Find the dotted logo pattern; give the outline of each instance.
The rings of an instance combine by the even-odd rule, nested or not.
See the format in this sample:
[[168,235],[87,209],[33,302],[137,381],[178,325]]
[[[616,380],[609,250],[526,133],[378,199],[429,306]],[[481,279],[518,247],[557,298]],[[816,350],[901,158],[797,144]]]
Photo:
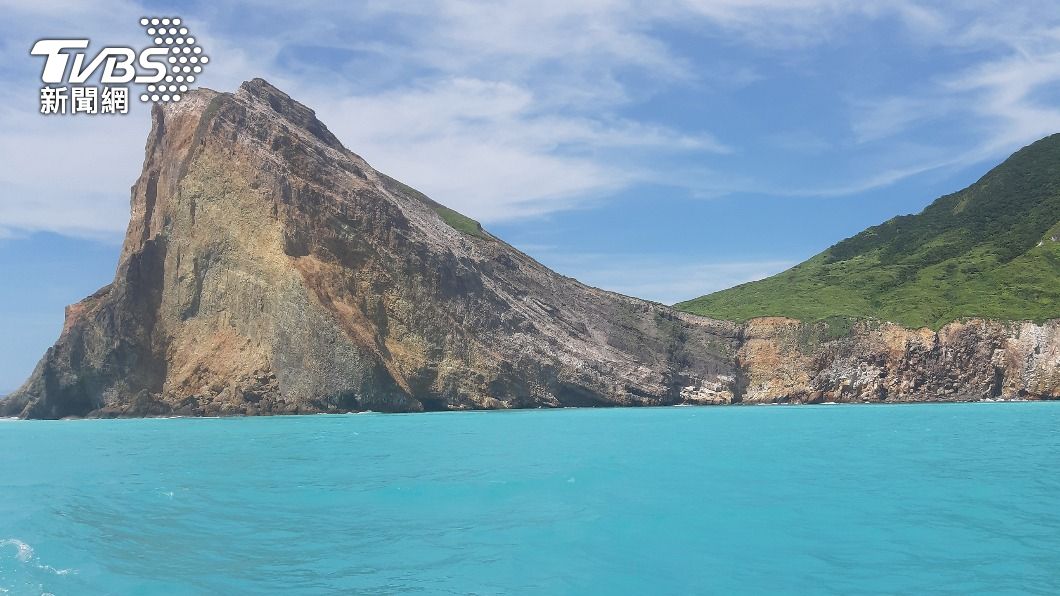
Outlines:
[[146,27],[146,34],[152,38],[155,46],[168,49],[170,54],[167,59],[170,69],[162,82],[147,85],[146,92],[139,97],[142,102],[159,102],[180,101],[182,93],[188,92],[189,84],[194,83],[196,76],[202,72],[203,66],[209,62],[209,57],[204,54],[202,47],[196,44],[196,39],[191,36],[188,28],[182,25],[181,18],[155,17],[144,17],[139,20],[141,26]]

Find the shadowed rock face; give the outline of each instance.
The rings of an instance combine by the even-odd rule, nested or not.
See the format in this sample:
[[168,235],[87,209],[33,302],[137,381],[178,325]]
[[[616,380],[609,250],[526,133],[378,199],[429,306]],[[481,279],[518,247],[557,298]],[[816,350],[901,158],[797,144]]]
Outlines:
[[601,291],[555,273],[482,230],[458,231],[439,216],[440,205],[378,172],[340,144],[310,110],[262,80],[252,80],[232,94],[198,90],[179,103],[155,107],[143,171],[132,191],[131,219],[113,283],[67,310],[64,330],[25,385],[2,404],[3,413],[43,419],[73,415],[242,414],[362,410],[415,411],[434,409],[674,404],[686,401],[729,401],[738,327],[679,313],[661,305]]
[[0,403],[0,414],[28,417],[246,414],[672,404],[685,403],[962,400],[996,397],[1054,398],[1060,393],[1060,338],[1056,324],[955,323],[937,332],[859,323],[845,337],[824,337],[814,326],[787,319],[759,319],[740,325],[677,312],[661,305],[602,291],[555,273],[464,219],[451,226],[453,213],[374,169],[339,143],[312,111],[258,78],[231,94],[199,89],[179,103],[155,107],[143,171],[132,190],[131,218],[114,282],[67,310],[63,332],[22,388]]

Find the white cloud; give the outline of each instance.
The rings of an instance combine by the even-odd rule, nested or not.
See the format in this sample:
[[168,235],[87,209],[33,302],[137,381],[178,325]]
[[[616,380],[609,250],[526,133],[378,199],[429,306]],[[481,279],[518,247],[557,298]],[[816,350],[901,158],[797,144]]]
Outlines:
[[0,156],[0,183],[4,189],[0,204],[0,227],[12,234],[46,230],[64,234],[113,240],[120,237],[128,218],[129,189],[139,173],[148,126],[146,112],[136,105],[129,116],[97,116],[93,117],[41,116],[37,102],[42,61],[27,54],[34,41],[42,36],[62,32],[69,36],[83,34],[98,44],[105,39],[113,44],[140,43],[144,34],[137,22],[141,10],[132,3],[53,2],[21,3],[3,0],[0,33],[4,40],[4,74],[0,82]]
[[[382,169],[425,190],[439,200],[487,221],[532,215],[568,208],[644,178],[648,171],[628,164],[643,151],[724,152],[730,149],[706,133],[682,134],[664,127],[614,117],[599,109],[626,101],[625,90],[612,76],[620,69],[635,68],[654,77],[681,77],[679,63],[662,42],[631,27],[635,10],[617,3],[570,5],[563,2],[539,3],[529,12],[512,3],[493,5],[444,1],[411,8],[380,5],[335,8],[323,3],[262,8],[263,16],[289,25],[282,36],[233,32],[221,7],[205,9],[221,20],[186,16],[214,60],[198,83],[221,90],[232,90],[243,80],[262,75],[314,108],[347,144]],[[33,89],[39,65],[34,64],[6,86],[16,105],[26,108],[5,112],[3,124],[21,130],[0,140],[0,149],[16,157],[0,167],[0,179],[8,185],[9,195],[0,208],[0,226],[30,230],[47,229],[69,234],[112,234],[125,227],[127,194],[142,159],[144,109],[126,120],[70,118],[51,122],[32,112],[31,95],[16,97],[17,90]],[[360,47],[361,42],[350,42],[341,24],[395,17],[405,20],[394,40],[375,42],[377,51],[406,61],[408,70],[435,74],[393,89],[356,90],[356,82],[329,79],[327,91],[304,74],[270,66],[286,45],[323,43]],[[91,31],[94,39],[138,44],[136,19],[149,11],[129,2],[105,10],[101,2],[69,8],[56,4],[13,6],[6,30],[18,32],[14,43],[30,44],[37,31]],[[415,44],[399,34],[407,26]],[[128,26],[114,26],[113,19],[122,19]],[[99,16],[114,17],[106,24]]]
[[550,246],[518,245],[520,249],[562,274],[571,276],[588,285],[615,292],[668,304],[672,304],[745,283],[765,278],[790,268],[796,262],[783,260],[699,261],[691,262],[672,255],[568,253]]
[[[854,135],[859,142],[886,140],[921,127],[942,125],[955,130],[963,130],[969,137],[958,144],[942,145],[951,157],[926,164],[932,167],[967,165],[989,159],[997,159],[1044,136],[1060,131],[1060,111],[1054,95],[1060,83],[1060,12],[1055,2],[1032,2],[1017,5],[993,3],[946,3],[944,12],[940,10],[930,13],[930,28],[936,34],[922,42],[948,51],[965,52],[977,58],[970,65],[930,80],[918,93],[855,101]],[[906,176],[923,171],[924,167],[909,166]],[[893,171],[890,182],[906,177]]]
[[[139,173],[144,154],[144,142],[149,128],[147,114],[139,112],[125,116],[68,117],[58,116],[44,117],[34,110],[10,108],[0,112],[0,128],[5,131],[0,137],[0,183],[5,189],[0,204],[0,227],[30,231],[52,231],[76,236],[115,237],[124,231],[128,218],[129,190]],[[5,93],[11,105],[18,101]]]
[[[572,208],[643,181],[685,185],[696,196],[745,191],[794,196],[842,196],[884,186],[928,170],[999,157],[1011,149],[1060,128],[1060,111],[1039,95],[1060,82],[1060,38],[1055,4],[1034,1],[1015,6],[989,2],[863,2],[852,0],[590,0],[585,2],[505,0],[493,3],[444,0],[395,3],[372,0],[354,5],[304,0],[255,8],[250,16],[218,2],[185,14],[214,59],[200,83],[228,91],[245,79],[262,75],[314,108],[344,142],[382,170],[475,217],[495,221]],[[813,46],[842,40],[854,23],[888,19],[925,51],[965,52],[974,65],[928,82],[921,93],[853,99],[852,144],[896,147],[889,157],[884,150],[867,152],[860,175],[801,189],[763,175],[753,177],[717,165],[720,156],[749,149],[700,129],[679,131],[649,120],[616,115],[663,90],[696,85],[733,89],[764,80],[760,67],[685,53],[659,31],[672,31],[738,48],[752,48],[758,59],[787,59]],[[145,132],[144,111],[124,121],[67,118],[61,128],[30,112],[39,64],[21,55],[9,57],[1,99],[13,107],[0,114],[0,150],[13,157],[0,165],[0,179],[9,189],[0,207],[0,227],[10,230],[48,229],[73,234],[116,234],[124,227],[128,188],[138,171]],[[137,43],[136,17],[150,11],[133,2],[49,2],[30,4],[0,0],[6,19],[0,26],[5,51],[25,47],[45,32],[89,31],[96,40]],[[938,124],[965,129],[972,140],[958,145],[939,142],[934,153],[900,155],[903,137]],[[842,151],[842,143],[802,130],[765,139],[775,148],[805,155]],[[368,56],[353,72],[329,61],[329,48]],[[303,48],[320,63],[303,68],[284,63],[293,48]]]
[[[17,56],[8,56],[4,66],[10,69],[0,87],[0,147],[0,183],[5,188],[0,204],[0,230],[9,235],[26,232],[45,231],[119,242],[128,222],[130,188],[141,171],[150,116],[148,107],[133,99],[128,116],[44,116],[38,113],[37,92],[42,59],[27,55],[33,41],[45,34],[82,35],[92,38],[92,49],[103,44],[141,46],[146,41],[137,19],[156,12],[130,2],[59,2],[13,3],[2,1],[6,19],[0,26],[7,49],[22,47]],[[225,54],[226,60],[215,60],[206,72],[213,80],[236,86],[241,79],[231,76],[244,66],[242,75],[254,72],[253,61],[245,58],[243,51],[225,47],[221,40],[203,43],[211,53],[216,49]],[[192,26],[198,35],[198,22]]]
[[[542,111],[531,90],[508,83],[458,78],[381,94],[351,97],[327,103],[323,98],[311,103],[322,106],[318,113],[343,142],[370,160],[375,167],[396,176],[451,207],[486,221],[508,219],[574,207],[573,197],[584,198],[623,187],[655,175],[645,170],[628,167],[629,157],[643,151],[666,152],[678,151],[725,152],[730,150],[708,135],[690,136],[668,129],[616,118],[600,119]],[[624,152],[625,158],[612,163],[598,157],[603,151]]]
[[663,260],[648,262],[634,260],[632,268],[613,266],[609,268],[587,270],[574,276],[586,283],[628,295],[670,304],[691,299],[748,282],[760,280],[790,268],[795,262],[770,260],[760,261],[710,262],[688,264],[674,263]]
[[1060,84],[1060,40],[1050,30],[1041,41],[1051,40],[1049,47],[1030,53],[1023,51],[1007,57],[981,64],[946,82],[947,87],[967,98],[966,109],[992,125],[991,133],[983,147],[984,152],[1004,150],[1033,141],[1047,133],[1060,132],[1060,111],[1055,102],[1034,97],[1038,91]]
[[[291,9],[336,22],[401,22],[397,39],[370,41],[306,22],[287,35],[287,42],[310,38],[320,44],[366,50],[437,74],[381,92],[347,85],[347,99],[330,104],[320,92],[310,101],[345,142],[382,169],[483,220],[498,220],[568,208],[637,182],[682,183],[697,196],[746,191],[795,196],[845,196],[888,185],[923,172],[1002,157],[1016,147],[1059,129],[1054,109],[1028,101],[1035,92],[1054,83],[1057,8],[1046,2],[1033,2],[1017,7],[990,2],[922,2],[910,0],[871,4],[855,0],[715,0],[535,2],[532,8],[519,0],[483,4],[458,0],[430,0],[399,4],[375,2],[353,8],[306,1]],[[852,141],[864,145],[890,144],[895,150],[870,150],[862,160],[861,174],[825,184],[796,188],[777,180],[753,179],[737,174],[684,176],[689,166],[645,166],[644,156],[677,150],[699,157],[701,171],[712,171],[713,154],[741,150],[700,131],[691,134],[613,117],[611,111],[668,86],[698,80],[740,86],[760,81],[763,75],[745,65],[714,64],[701,55],[692,60],[660,36],[655,27],[679,28],[697,37],[718,37],[728,44],[757,46],[784,60],[810,46],[842,40],[859,20],[890,20],[925,54],[945,49],[973,55],[980,63],[958,76],[931,82],[920,95],[853,98]],[[936,143],[935,151],[904,153],[903,137],[941,122],[970,136],[956,144]],[[824,142],[803,133],[799,138],[774,136],[772,145],[802,154],[843,149],[839,141]],[[977,91],[960,85],[976,77],[985,78],[1009,73]],[[620,82],[630,71],[639,75],[639,85]]]
[[943,97],[918,98],[910,97],[889,97],[881,99],[874,98],[856,101],[854,107],[856,114],[852,127],[855,139],[860,144],[889,138],[904,132],[917,123],[939,116],[945,112],[945,108]]

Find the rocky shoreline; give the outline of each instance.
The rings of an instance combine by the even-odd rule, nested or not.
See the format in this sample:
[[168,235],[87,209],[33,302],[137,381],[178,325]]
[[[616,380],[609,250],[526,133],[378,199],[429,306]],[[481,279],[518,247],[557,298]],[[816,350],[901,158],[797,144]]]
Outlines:
[[[936,332],[927,329],[909,330],[891,323],[857,322],[844,337],[827,337],[827,324],[808,324],[786,318],[762,318],[736,327],[731,353],[733,357],[732,373],[682,387],[676,399],[633,404],[603,401],[593,404],[568,405],[560,395],[556,401],[523,407],[539,408],[640,406],[789,405],[1012,402],[1060,400],[1060,346],[1057,341],[1059,321],[1038,324],[1031,322],[1006,323],[976,320],[953,323]],[[72,418],[236,416],[357,413],[335,404],[280,402],[247,399],[247,392],[238,390],[228,392],[238,399],[201,401],[194,396],[177,403],[145,394],[135,400],[115,402]],[[506,404],[479,404],[464,402],[435,410],[506,409]],[[415,412],[426,408],[385,410]]]

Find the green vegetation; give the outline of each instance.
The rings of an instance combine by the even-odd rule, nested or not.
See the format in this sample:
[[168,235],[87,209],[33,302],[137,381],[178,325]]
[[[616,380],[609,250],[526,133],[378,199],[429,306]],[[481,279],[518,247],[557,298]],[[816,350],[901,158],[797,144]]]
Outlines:
[[939,198],[918,214],[897,217],[837,244],[805,262],[765,280],[745,284],[676,305],[681,310],[712,317],[734,320],[773,315],[816,321],[837,317],[884,319],[912,327],[927,326],[935,328],[964,317],[980,317],[1008,320],[1060,318],[1060,135],[1053,135],[1022,149],[965,190]]
[[439,216],[449,225],[455,229],[469,235],[485,238],[488,237],[478,222],[462,214],[442,205],[436,203],[432,206]]
[[842,316],[831,316],[799,326],[795,336],[800,349],[804,353],[812,352],[818,347],[829,342],[847,337],[853,334],[856,326],[862,330],[879,327],[874,320]]
[[431,199],[422,193],[397,180],[385,175],[380,174],[390,190],[404,194],[409,197],[420,201],[431,207],[442,219],[449,226],[459,231],[469,235],[485,239],[493,238],[482,228],[480,223]]

